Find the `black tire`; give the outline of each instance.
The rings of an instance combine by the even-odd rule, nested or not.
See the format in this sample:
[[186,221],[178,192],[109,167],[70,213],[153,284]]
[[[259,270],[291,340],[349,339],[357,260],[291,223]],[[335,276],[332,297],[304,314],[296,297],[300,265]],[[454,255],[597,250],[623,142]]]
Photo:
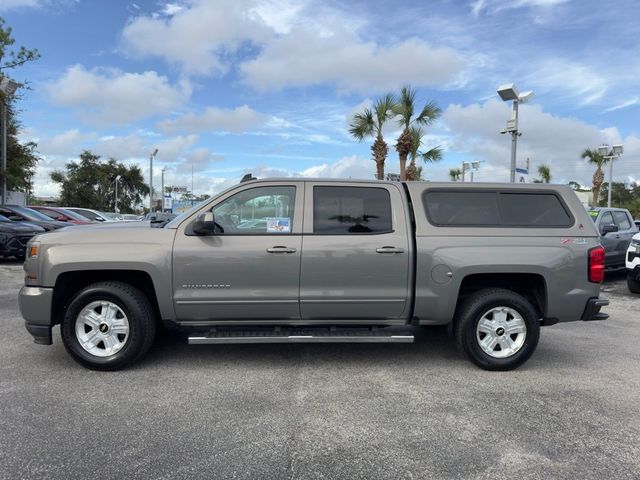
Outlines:
[[[152,344],[155,336],[156,326],[154,311],[146,295],[135,287],[125,283],[108,281],[96,283],[88,286],[79,291],[68,306],[61,324],[61,333],[64,345],[69,354],[80,364],[92,370],[111,371],[118,370],[131,365],[143,357]],[[128,320],[128,333],[122,343],[124,343],[120,350],[110,356],[96,356],[83,348],[76,334],[76,325],[79,315],[85,307],[96,301],[108,301],[120,308]]]
[[[531,303],[524,297],[510,290],[495,288],[478,291],[465,299],[458,309],[454,323],[454,334],[457,346],[471,361],[481,368],[494,371],[503,371],[515,369],[528,360],[535,350],[539,339],[540,325],[539,317]],[[526,330],[524,341],[515,353],[505,358],[496,358],[486,353],[480,345],[479,335],[477,331],[478,325],[484,314],[497,307],[504,307],[514,310],[522,317]]]
[[627,275],[627,285],[630,292],[633,293],[640,294],[640,278],[638,278],[638,276],[633,274],[632,272],[628,272]]

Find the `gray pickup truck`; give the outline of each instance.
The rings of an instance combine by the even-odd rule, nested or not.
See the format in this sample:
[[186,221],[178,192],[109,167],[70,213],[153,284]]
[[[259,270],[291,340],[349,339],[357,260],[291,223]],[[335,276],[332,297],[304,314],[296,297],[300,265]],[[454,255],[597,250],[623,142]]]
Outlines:
[[63,343],[73,358],[88,369],[117,370],[141,358],[152,344],[157,325],[187,330],[190,344],[306,342],[412,342],[417,326],[448,325],[460,349],[477,365],[488,370],[512,370],[527,360],[535,350],[541,326],[570,321],[607,319],[600,309],[609,302],[598,295],[604,272],[604,255],[595,226],[571,189],[564,186],[316,180],[287,178],[244,181],[157,229],[131,223],[77,227],[37,236],[29,243],[25,265],[25,284],[20,293],[20,310],[36,343],[51,345],[53,325],[60,324]]

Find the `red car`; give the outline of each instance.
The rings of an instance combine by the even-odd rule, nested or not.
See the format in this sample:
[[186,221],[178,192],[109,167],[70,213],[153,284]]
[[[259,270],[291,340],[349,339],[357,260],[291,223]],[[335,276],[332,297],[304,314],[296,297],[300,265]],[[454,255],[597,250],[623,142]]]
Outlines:
[[77,225],[95,223],[76,213],[60,207],[38,206],[29,206],[28,208],[35,210],[55,220]]

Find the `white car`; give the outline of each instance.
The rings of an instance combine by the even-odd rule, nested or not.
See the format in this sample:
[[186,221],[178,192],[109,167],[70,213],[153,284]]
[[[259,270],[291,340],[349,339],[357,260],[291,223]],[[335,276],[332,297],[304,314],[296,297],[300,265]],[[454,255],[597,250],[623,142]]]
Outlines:
[[627,282],[630,292],[635,293],[640,293],[640,233],[633,236],[627,251],[626,256]]

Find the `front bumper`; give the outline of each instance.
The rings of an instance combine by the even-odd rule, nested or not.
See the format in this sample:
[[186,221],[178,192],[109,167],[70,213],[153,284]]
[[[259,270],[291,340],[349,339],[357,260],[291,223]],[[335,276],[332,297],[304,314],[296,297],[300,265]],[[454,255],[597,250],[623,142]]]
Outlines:
[[39,344],[52,345],[52,336],[51,332],[52,324],[52,310],[53,288],[24,286],[20,289],[19,298],[19,305],[21,313],[25,321],[25,326],[27,330],[34,338],[34,342]]
[[587,321],[592,321],[605,320],[609,318],[609,315],[605,313],[601,313],[600,310],[603,307],[609,305],[609,300],[605,298],[590,298],[587,303],[586,307],[582,316],[580,320]]

